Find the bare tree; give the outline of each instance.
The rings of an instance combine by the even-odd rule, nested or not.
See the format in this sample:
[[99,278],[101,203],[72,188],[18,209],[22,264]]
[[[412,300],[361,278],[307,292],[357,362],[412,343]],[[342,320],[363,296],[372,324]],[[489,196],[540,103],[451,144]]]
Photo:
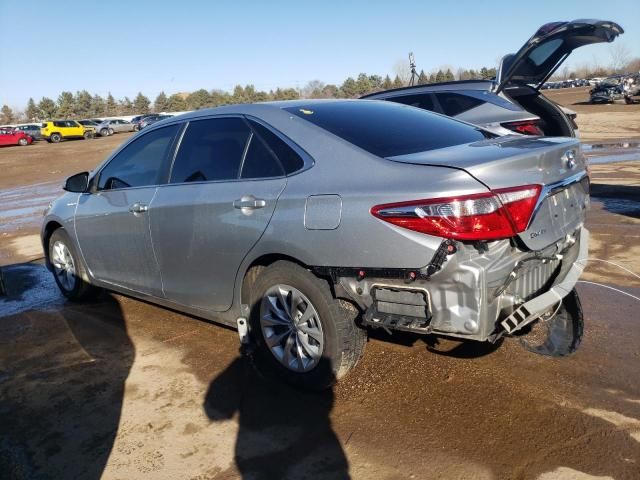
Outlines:
[[312,80],[307,83],[301,90],[301,98],[310,98],[314,92],[320,92],[325,87],[325,83],[319,80]]
[[611,69],[616,73],[623,73],[624,68],[626,67],[629,62],[630,56],[630,51],[628,47],[623,43],[618,42],[608,47],[611,59]]

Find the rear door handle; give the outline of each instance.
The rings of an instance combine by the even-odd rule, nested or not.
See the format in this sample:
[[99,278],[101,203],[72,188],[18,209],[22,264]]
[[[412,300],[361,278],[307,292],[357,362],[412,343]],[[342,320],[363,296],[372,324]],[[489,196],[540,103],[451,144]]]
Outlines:
[[238,209],[247,210],[254,210],[262,208],[266,206],[266,201],[263,199],[259,199],[251,195],[241,197],[240,199],[233,201],[233,206]]
[[146,213],[148,210],[148,206],[145,204],[138,202],[136,202],[129,207],[129,211],[132,213],[137,214]]

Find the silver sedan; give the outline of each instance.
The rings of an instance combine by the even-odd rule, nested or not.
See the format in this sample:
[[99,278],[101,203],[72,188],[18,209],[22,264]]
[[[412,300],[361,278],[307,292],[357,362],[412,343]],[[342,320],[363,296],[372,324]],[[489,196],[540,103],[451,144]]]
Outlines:
[[524,334],[540,325],[551,333],[529,349],[548,355],[568,355],[579,345],[583,319],[574,287],[586,258],[588,233],[583,224],[589,200],[586,165],[579,142],[575,138],[497,137],[478,128],[425,110],[385,101],[300,101],[228,106],[199,111],[158,122],[127,141],[91,173],[81,173],[67,179],[64,195],[52,204],[44,219],[42,238],[47,261],[62,292],[73,301],[87,298],[103,287],[236,327],[243,342],[254,344],[255,364],[305,388],[326,387],[359,363],[368,329],[442,335],[466,340],[498,342],[504,336]]

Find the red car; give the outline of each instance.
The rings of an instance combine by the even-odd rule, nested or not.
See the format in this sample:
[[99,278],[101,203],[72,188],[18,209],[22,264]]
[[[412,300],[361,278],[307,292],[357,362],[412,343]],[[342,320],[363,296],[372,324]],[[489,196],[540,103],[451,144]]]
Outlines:
[[32,137],[25,133],[16,129],[0,129],[0,146],[13,145],[25,146],[33,143]]

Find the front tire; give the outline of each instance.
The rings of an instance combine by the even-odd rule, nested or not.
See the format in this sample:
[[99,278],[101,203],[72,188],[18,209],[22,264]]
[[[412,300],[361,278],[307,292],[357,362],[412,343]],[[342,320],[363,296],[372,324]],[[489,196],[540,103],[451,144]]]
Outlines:
[[267,375],[274,374],[287,382],[306,389],[317,390],[328,388],[355,366],[361,358],[366,340],[366,332],[355,324],[358,310],[346,301],[334,298],[327,282],[319,278],[300,266],[286,261],[279,261],[266,268],[258,277],[252,287],[251,310],[251,328],[256,347],[254,358],[256,367]]
[[20,140],[19,138],[18,145],[21,146],[27,146],[28,144],[28,140],[25,138],[21,138]]
[[63,228],[59,228],[53,232],[49,240],[48,248],[49,250],[49,256],[55,281],[61,291],[68,299],[76,302],[80,302],[92,298],[100,290],[86,282],[82,278],[85,272],[70,238]]

